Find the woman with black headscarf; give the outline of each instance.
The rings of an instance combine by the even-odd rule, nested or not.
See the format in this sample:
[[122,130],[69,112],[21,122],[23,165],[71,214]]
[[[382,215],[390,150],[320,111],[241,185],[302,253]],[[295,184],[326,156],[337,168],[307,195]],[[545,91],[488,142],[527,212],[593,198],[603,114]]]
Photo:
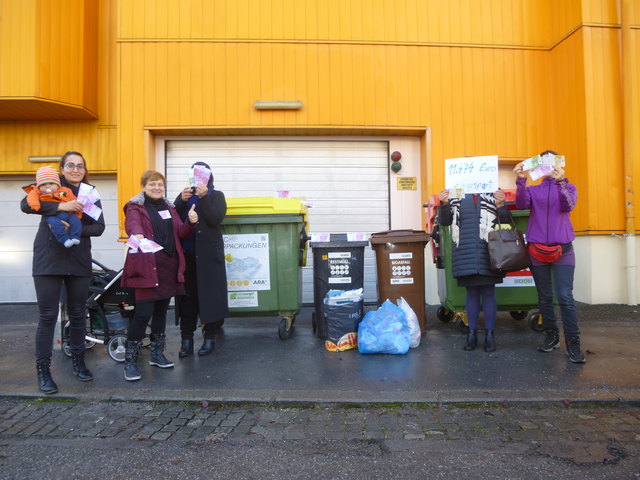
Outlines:
[[[180,324],[182,342],[179,357],[183,358],[192,355],[194,351],[194,335],[199,317],[203,327],[204,342],[198,352],[199,356],[209,355],[213,350],[217,331],[222,325],[228,313],[227,283],[224,256],[224,245],[220,225],[226,214],[226,201],[223,192],[214,189],[213,175],[209,166],[203,162],[197,162],[192,165],[196,187],[186,187],[175,200],[176,209],[183,220],[194,205],[200,221],[195,231],[181,242],[185,253],[186,266],[185,277],[185,294],[176,298],[176,322]],[[209,176],[206,184],[198,182],[205,176]]]

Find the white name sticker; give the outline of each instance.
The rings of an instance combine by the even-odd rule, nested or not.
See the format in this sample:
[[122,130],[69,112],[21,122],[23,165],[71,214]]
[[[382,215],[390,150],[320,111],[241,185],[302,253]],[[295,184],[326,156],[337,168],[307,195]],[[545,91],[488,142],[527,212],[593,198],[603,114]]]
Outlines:
[[158,211],[159,214],[162,219],[171,219],[171,215],[169,211],[170,210],[161,210],[163,211]]

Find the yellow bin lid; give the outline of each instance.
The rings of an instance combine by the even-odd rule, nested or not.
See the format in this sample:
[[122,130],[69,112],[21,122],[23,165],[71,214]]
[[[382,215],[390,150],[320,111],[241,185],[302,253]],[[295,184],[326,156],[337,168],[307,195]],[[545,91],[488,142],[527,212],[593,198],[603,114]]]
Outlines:
[[307,219],[308,207],[300,199],[292,198],[258,197],[241,197],[239,198],[227,198],[227,216],[262,215],[289,214],[303,215],[305,223]]

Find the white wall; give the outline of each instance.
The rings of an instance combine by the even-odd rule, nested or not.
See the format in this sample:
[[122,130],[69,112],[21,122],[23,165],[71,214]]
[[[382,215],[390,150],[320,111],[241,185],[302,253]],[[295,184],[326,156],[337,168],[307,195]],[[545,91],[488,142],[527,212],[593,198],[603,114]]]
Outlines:
[[[32,177],[13,177],[11,178],[0,178],[0,209],[3,213],[0,219],[0,303],[36,302],[31,272],[32,264],[32,247],[40,216],[23,214],[20,208],[20,200],[25,196],[20,187],[33,182]],[[117,189],[115,177],[107,179],[92,179],[92,184],[96,185],[102,198],[105,219],[107,223],[105,232],[101,237],[92,239],[94,258],[112,269],[121,269],[123,262],[123,244],[118,242],[117,213]]]
[[[422,220],[421,182],[420,155],[420,140],[416,137],[389,137],[389,152],[399,151],[402,155],[401,162],[402,168],[397,174],[390,170],[390,202],[391,230],[397,230],[404,229],[425,230]],[[397,190],[397,177],[416,177],[416,190]],[[389,169],[392,164],[389,160]]]
[[[626,240],[620,236],[601,236],[579,236],[574,243],[577,261],[574,288],[574,295],[577,301],[592,304],[604,304],[608,303],[623,304],[628,303],[626,256]],[[636,242],[636,258],[640,258],[640,243]],[[636,289],[640,284],[640,278],[636,267]],[[640,299],[640,289],[635,295]]]

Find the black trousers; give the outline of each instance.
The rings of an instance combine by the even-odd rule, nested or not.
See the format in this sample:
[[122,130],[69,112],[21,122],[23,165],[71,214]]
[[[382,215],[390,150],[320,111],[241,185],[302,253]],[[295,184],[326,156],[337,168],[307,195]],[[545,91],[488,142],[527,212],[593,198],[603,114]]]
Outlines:
[[165,333],[166,325],[166,316],[171,298],[152,301],[144,301],[136,302],[135,314],[129,325],[127,339],[134,341],[139,341],[144,338],[149,319],[151,319],[151,334],[160,334]]
[[[199,302],[197,280],[197,271],[195,254],[192,252],[185,251],[185,261],[186,265],[185,274],[185,289],[186,295],[176,296],[176,303],[179,314],[179,320],[182,339],[192,339],[197,326],[199,311]],[[219,321],[203,324],[203,334],[205,338],[214,338],[217,331],[223,324],[224,318]]]
[[83,352],[85,348],[86,322],[86,301],[88,297],[88,292],[90,277],[43,275],[44,276],[33,276],[39,311],[39,318],[35,341],[35,354],[37,360],[51,357],[53,340],[59,309],[60,297],[63,284],[66,291],[66,306],[69,322],[70,349],[73,354],[78,354]]

